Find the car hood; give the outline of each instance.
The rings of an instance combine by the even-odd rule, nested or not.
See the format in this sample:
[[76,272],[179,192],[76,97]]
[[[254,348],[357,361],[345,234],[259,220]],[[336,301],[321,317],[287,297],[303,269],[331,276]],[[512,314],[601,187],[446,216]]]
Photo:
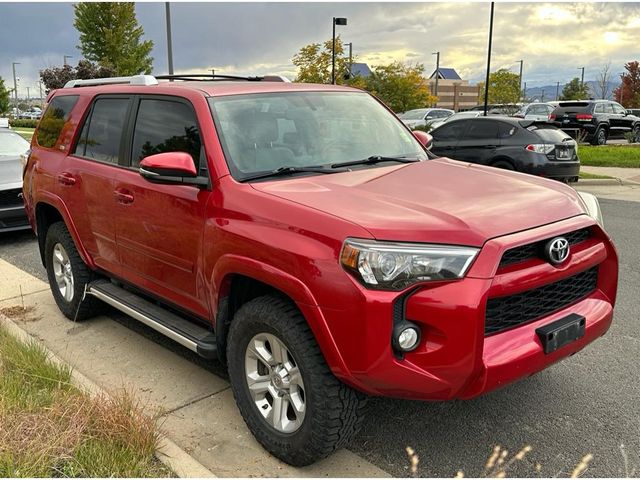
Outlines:
[[508,171],[441,158],[424,162],[358,170],[350,172],[251,184],[254,189],[298,203],[357,224],[368,230],[375,239],[385,240],[425,242],[480,246],[488,239],[540,226],[585,213],[582,203],[574,190],[560,182]]
[[22,186],[22,166],[20,162],[20,157],[12,155],[10,156],[0,155],[0,190],[12,188],[18,188]]

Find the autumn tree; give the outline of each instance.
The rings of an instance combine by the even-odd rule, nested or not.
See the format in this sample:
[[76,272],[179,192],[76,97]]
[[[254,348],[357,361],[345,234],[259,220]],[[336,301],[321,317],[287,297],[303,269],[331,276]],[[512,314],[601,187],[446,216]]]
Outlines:
[[579,100],[588,99],[590,95],[587,85],[582,83],[580,79],[576,77],[566,84],[565,85],[560,96],[560,100]]
[[78,47],[82,52],[85,58],[105,67],[112,68],[117,76],[125,76],[143,73],[151,73],[153,60],[150,54],[154,43],[150,40],[142,41],[144,31],[138,23],[133,2],[79,2],[74,5],[75,20],[74,25],[80,35],[80,43]]
[[[295,81],[305,83],[331,83],[332,57],[332,39],[326,41],[322,44],[318,43],[313,43],[303,47],[296,53],[292,59],[292,63],[298,68],[298,74]],[[345,76],[349,69],[349,61],[348,57],[344,57],[344,49],[342,41],[338,35],[335,44],[335,52],[336,58],[335,63],[336,83],[341,84],[346,83]]]
[[638,61],[633,61],[625,64],[625,68],[626,72],[621,75],[621,83],[613,92],[615,100],[627,108],[640,108],[640,65]]
[[46,69],[40,71],[40,76],[47,93],[54,89],[62,88],[68,81],[76,79],[86,79],[112,77],[115,76],[115,71],[110,67],[100,66],[85,59],[79,61],[77,66],[65,65],[61,67],[54,67]]
[[[495,104],[507,104],[519,102],[521,97],[520,84],[520,78],[518,74],[513,73],[506,69],[500,69],[495,72],[490,73],[489,78],[488,99],[488,103]],[[484,95],[485,89],[484,82],[480,82],[479,87],[481,94],[481,102],[484,102]]]
[[431,94],[428,82],[424,77],[424,66],[420,64],[410,65],[397,61],[388,65],[374,66],[372,75],[365,79],[364,88],[379,98],[395,112],[402,112],[418,108],[423,108],[434,104],[438,99]]
[[7,89],[5,85],[4,80],[0,76],[0,115],[7,113],[10,109],[10,94],[11,90]]

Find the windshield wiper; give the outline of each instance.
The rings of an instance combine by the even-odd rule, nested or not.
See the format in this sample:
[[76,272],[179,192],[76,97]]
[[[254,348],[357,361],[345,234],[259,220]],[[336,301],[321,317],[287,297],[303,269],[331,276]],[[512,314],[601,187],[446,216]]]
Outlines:
[[412,163],[421,161],[417,158],[394,157],[379,156],[375,155],[364,159],[332,164],[329,166],[333,169],[355,165],[362,165],[375,164],[383,162],[392,161],[403,163]]
[[259,173],[245,177],[240,180],[242,182],[259,179],[282,176],[298,173],[317,173],[328,174],[344,172],[348,171],[348,169],[339,169],[341,170],[333,169],[329,169],[325,167],[309,167],[287,166],[283,166],[271,171]]

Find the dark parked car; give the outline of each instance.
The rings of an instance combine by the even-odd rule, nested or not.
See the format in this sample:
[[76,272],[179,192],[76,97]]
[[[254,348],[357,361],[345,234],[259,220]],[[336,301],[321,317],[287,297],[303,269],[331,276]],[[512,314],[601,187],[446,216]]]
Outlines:
[[431,132],[433,139],[432,152],[441,156],[445,156],[459,160],[502,168],[557,179],[563,181],[577,181],[580,165],[577,153],[577,143],[567,134],[547,123],[504,117],[480,117],[471,119],[451,120]]
[[627,113],[630,115],[632,115],[636,116],[640,118],[640,109],[636,108],[630,108],[632,109],[627,109]]
[[549,120],[556,126],[576,138],[583,136],[585,140],[594,145],[604,145],[609,137],[622,137],[626,133],[631,132],[635,134],[634,142],[640,142],[640,118],[634,115],[629,114],[626,109],[616,102],[605,100],[592,100],[584,101],[576,101],[560,102],[558,106],[550,115]]

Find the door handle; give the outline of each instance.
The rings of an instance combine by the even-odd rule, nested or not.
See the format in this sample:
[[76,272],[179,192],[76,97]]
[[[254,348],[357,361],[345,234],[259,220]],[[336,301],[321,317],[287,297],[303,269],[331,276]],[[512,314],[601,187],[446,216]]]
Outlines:
[[116,200],[120,203],[125,204],[130,204],[134,202],[134,197],[128,190],[124,190],[118,189],[114,191],[114,196]]
[[70,186],[75,185],[76,181],[76,179],[71,173],[65,172],[61,172],[57,177],[57,181],[61,184],[66,186]]

